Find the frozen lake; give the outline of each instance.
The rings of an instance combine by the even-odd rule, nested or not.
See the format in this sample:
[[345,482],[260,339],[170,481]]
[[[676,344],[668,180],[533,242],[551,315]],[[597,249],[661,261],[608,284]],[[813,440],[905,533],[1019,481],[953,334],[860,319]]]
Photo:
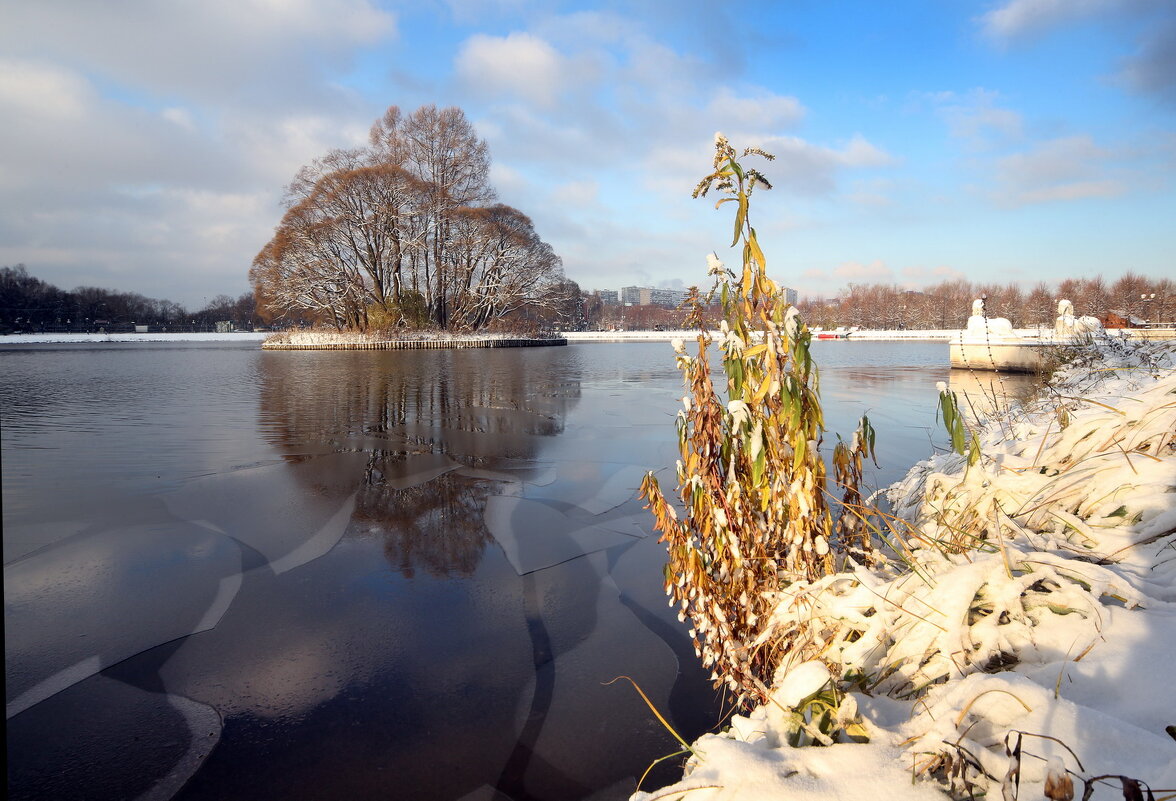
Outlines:
[[[662,550],[634,493],[645,469],[661,470],[668,487],[677,455],[673,421],[682,391],[669,344],[591,344],[516,350],[345,352],[262,352],[255,343],[136,343],[4,346],[0,341],[0,411],[2,415],[6,704],[11,798],[625,799],[649,763],[677,748],[628,683],[603,684],[622,674],[635,679],[689,740],[715,725],[721,708],[661,590]],[[935,424],[936,382],[948,378],[946,343],[818,342],[829,450],[867,411],[878,431],[882,484],[895,479],[943,438]],[[675,778],[681,760],[671,760],[645,787]]]

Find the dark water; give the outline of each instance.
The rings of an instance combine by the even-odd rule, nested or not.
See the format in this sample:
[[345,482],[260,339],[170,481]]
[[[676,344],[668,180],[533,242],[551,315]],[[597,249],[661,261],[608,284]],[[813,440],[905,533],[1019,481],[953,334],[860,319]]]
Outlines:
[[[24,346],[0,351],[0,411],[2,415],[6,701],[10,796],[21,798],[236,798],[527,799],[625,798],[649,763],[677,748],[630,685],[614,677],[631,676],[689,739],[714,726],[721,708],[660,588],[663,553],[634,494],[644,470],[667,470],[677,459],[673,421],[681,391],[668,344],[616,344],[516,350],[268,353],[251,344]],[[894,480],[942,439],[934,426],[935,382],[948,378],[946,344],[817,342],[828,428],[849,435],[864,410],[879,431],[880,483]],[[644,787],[675,778],[681,760],[670,760]]]

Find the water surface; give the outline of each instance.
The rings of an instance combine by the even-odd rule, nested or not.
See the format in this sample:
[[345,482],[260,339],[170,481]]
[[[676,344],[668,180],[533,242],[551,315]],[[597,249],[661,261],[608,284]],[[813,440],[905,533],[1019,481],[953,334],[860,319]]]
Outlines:
[[[378,352],[262,352],[254,343],[29,346],[0,350],[3,463],[6,689],[10,795],[15,797],[557,799],[627,797],[649,762],[677,747],[627,683],[608,680],[630,675],[691,739],[715,725],[721,708],[661,590],[662,550],[634,493],[644,471],[659,470],[669,486],[676,454],[673,420],[682,391],[668,343],[588,344],[539,349]],[[934,428],[935,383],[949,376],[943,343],[816,343],[828,429],[849,435],[864,411],[879,431],[880,466],[871,480],[888,484],[943,439]],[[670,781],[680,762],[670,762],[651,781]]]

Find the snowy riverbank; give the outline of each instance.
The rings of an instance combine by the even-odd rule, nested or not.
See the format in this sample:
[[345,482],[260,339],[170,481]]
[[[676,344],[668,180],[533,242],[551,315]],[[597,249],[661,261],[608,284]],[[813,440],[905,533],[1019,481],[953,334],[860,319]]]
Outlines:
[[525,336],[501,334],[461,334],[437,331],[420,331],[400,337],[390,337],[385,334],[349,331],[315,330],[300,330],[276,333],[265,339],[262,348],[269,350],[399,350],[533,347],[566,345],[567,341],[561,337],[547,336]]
[[[1119,776],[1147,783],[1159,798],[1176,791],[1176,686],[1169,675],[1176,658],[1176,360],[1171,343],[1117,344],[1058,374],[1045,397],[1024,408],[1011,406],[976,430],[982,455],[977,463],[950,452],[921,463],[888,492],[898,515],[902,554],[881,568],[858,567],[810,584],[794,584],[778,598],[775,631],[803,643],[776,673],[771,702],[730,722],[726,732],[699,738],[683,779],[671,788],[635,795],[633,799],[876,799],[996,796],[1018,775],[1021,799],[1042,799],[1048,773],[1059,787],[1068,778],[1075,791],[1050,798],[1082,798],[1087,781],[1095,799],[1123,798],[1130,787]],[[869,741],[793,747],[788,742],[812,741],[812,730],[869,735]]]
[[[698,335],[696,330],[669,330],[665,331],[596,331],[566,332],[562,334],[570,342],[669,341],[676,339],[691,341]],[[959,329],[911,329],[907,330],[887,329],[858,329],[835,341],[881,341],[948,342],[959,333]],[[1168,328],[1147,329],[1110,329],[1105,333],[1114,338],[1149,339],[1176,339],[1176,329]],[[1017,336],[1034,339],[1042,337],[1044,329],[1036,328],[1013,329]]]
[[229,333],[120,333],[114,334],[56,333],[13,334],[0,336],[0,347],[7,345],[34,344],[86,344],[152,342],[260,342],[268,336],[268,332],[233,332]]

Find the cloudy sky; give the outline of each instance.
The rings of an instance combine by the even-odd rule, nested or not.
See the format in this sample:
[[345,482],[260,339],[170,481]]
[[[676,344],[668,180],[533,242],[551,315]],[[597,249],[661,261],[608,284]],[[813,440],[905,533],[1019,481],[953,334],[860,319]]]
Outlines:
[[83,284],[137,292],[198,308],[215,295],[246,292],[248,266],[279,220],[281,191],[298,167],[334,148],[363,143],[369,125],[391,104],[410,111],[425,103],[461,106],[490,145],[499,198],[525,211],[564,260],[566,274],[587,289],[703,282],[707,251],[729,256],[730,218],[689,193],[709,167],[714,132],[778,155],[764,171],[776,186],[752,210],[773,276],[807,296],[834,295],[851,282],[891,282],[915,288],[951,277],[1023,283],[1136,272],[1155,277],[1176,276],[1176,4],[1169,0],[789,0],[754,3],[673,0],[585,3],[484,0],[0,0],[0,265],[25,264],[32,274],[68,289]]

